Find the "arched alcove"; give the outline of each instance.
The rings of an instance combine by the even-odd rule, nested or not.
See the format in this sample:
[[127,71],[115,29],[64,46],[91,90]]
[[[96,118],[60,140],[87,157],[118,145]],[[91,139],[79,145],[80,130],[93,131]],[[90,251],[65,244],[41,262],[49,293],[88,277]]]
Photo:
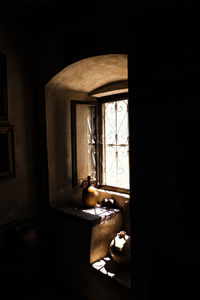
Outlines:
[[46,108],[47,136],[48,167],[49,175],[49,187],[50,205],[55,206],[64,205],[76,205],[80,203],[81,199],[80,191],[76,190],[72,188],[72,164],[71,141],[71,123],[70,100],[85,101],[91,101],[100,96],[108,94],[127,92],[128,88],[127,83],[128,79],[127,54],[108,54],[106,55],[96,56],[84,59],[70,65],[65,68],[51,79],[45,86]]

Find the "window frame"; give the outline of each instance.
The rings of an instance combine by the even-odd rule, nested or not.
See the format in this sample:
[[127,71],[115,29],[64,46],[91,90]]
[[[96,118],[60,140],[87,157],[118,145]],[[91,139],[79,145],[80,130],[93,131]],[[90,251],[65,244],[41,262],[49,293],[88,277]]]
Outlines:
[[[72,187],[79,188],[81,187],[81,184],[78,184],[77,181],[77,149],[76,132],[76,105],[79,104],[85,105],[89,105],[97,107],[97,102],[95,101],[85,101],[71,100],[71,147],[72,165]],[[97,153],[96,155],[96,161],[97,159]]]
[[99,156],[97,156],[97,187],[101,189],[117,192],[123,193],[130,194],[130,189],[122,188],[119,187],[102,184],[103,180],[103,144],[101,140],[100,142],[100,136],[101,138],[103,133],[102,114],[102,104],[119,101],[126,100],[128,100],[128,128],[129,126],[129,100],[128,93],[121,93],[119,94],[114,94],[101,97],[97,99],[98,107],[97,111],[98,113],[97,120],[98,118],[98,126],[97,131],[99,135],[99,146],[97,145],[97,149],[99,147],[98,151],[99,151]]
[[72,187],[78,188],[82,185],[77,183],[77,154],[76,131],[76,104],[90,105],[96,107],[96,131],[97,135],[96,144],[96,184],[97,188],[121,193],[130,194],[130,189],[123,188],[102,184],[103,180],[103,144],[101,140],[102,135],[103,131],[102,116],[102,104],[112,102],[124,100],[128,100],[128,128],[129,126],[129,100],[128,93],[122,93],[118,94],[114,94],[96,98],[96,101],[83,101],[71,100],[71,127],[72,161]]

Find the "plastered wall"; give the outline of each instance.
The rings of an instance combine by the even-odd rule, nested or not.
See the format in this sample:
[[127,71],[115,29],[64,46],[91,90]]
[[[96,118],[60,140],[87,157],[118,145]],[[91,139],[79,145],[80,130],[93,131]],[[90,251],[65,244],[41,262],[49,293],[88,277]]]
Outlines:
[[15,178],[5,179],[0,179],[0,225],[19,218],[28,218],[37,215],[36,192],[36,180],[37,176],[36,171],[36,140],[35,121],[34,82],[32,76],[32,65],[28,55],[29,52],[28,45],[25,45],[25,41],[19,30],[12,28],[0,27],[0,50],[7,58],[7,75],[8,97],[8,120],[14,127],[15,156],[16,176]]
[[72,188],[72,167],[71,144],[71,110],[70,106],[71,100],[92,100],[92,98],[88,97],[86,93],[72,91],[62,88],[63,89],[49,88],[46,88],[46,111],[47,133],[48,164],[49,184],[49,192],[50,204],[53,205],[59,206],[59,204],[63,206],[63,201],[66,205],[75,205],[80,204],[81,198],[81,191]]

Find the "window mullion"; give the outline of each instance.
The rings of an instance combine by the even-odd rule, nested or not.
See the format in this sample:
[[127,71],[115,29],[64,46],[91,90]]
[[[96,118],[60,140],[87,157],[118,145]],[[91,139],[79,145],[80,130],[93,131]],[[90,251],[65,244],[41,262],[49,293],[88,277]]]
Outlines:
[[99,103],[97,105],[97,117],[96,121],[97,133],[97,137],[96,152],[97,170],[97,185],[102,184],[103,178],[103,140],[103,128],[102,128],[104,120],[102,120],[102,114],[103,116],[102,109],[102,105],[103,104]]
[[118,145],[117,147],[118,143],[118,139],[117,126],[117,100],[115,103],[115,140],[116,146],[115,144],[116,150],[116,182],[118,185]]

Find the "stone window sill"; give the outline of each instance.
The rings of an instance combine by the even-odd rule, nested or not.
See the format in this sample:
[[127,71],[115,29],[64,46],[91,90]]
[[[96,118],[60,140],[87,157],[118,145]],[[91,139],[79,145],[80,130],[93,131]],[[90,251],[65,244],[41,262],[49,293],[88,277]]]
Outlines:
[[97,202],[101,202],[105,197],[109,198],[111,197],[116,200],[115,201],[118,207],[123,206],[125,205],[123,204],[128,204],[128,203],[130,199],[130,196],[131,195],[120,192],[119,192],[108,190],[106,190],[98,188],[97,191],[98,191]]
[[93,226],[101,223],[106,220],[110,219],[115,215],[119,213],[120,213],[121,210],[117,208],[109,208],[111,209],[105,208],[94,208],[76,207],[67,207],[65,208],[61,208],[56,210],[64,213],[78,218],[86,221],[90,222]]

